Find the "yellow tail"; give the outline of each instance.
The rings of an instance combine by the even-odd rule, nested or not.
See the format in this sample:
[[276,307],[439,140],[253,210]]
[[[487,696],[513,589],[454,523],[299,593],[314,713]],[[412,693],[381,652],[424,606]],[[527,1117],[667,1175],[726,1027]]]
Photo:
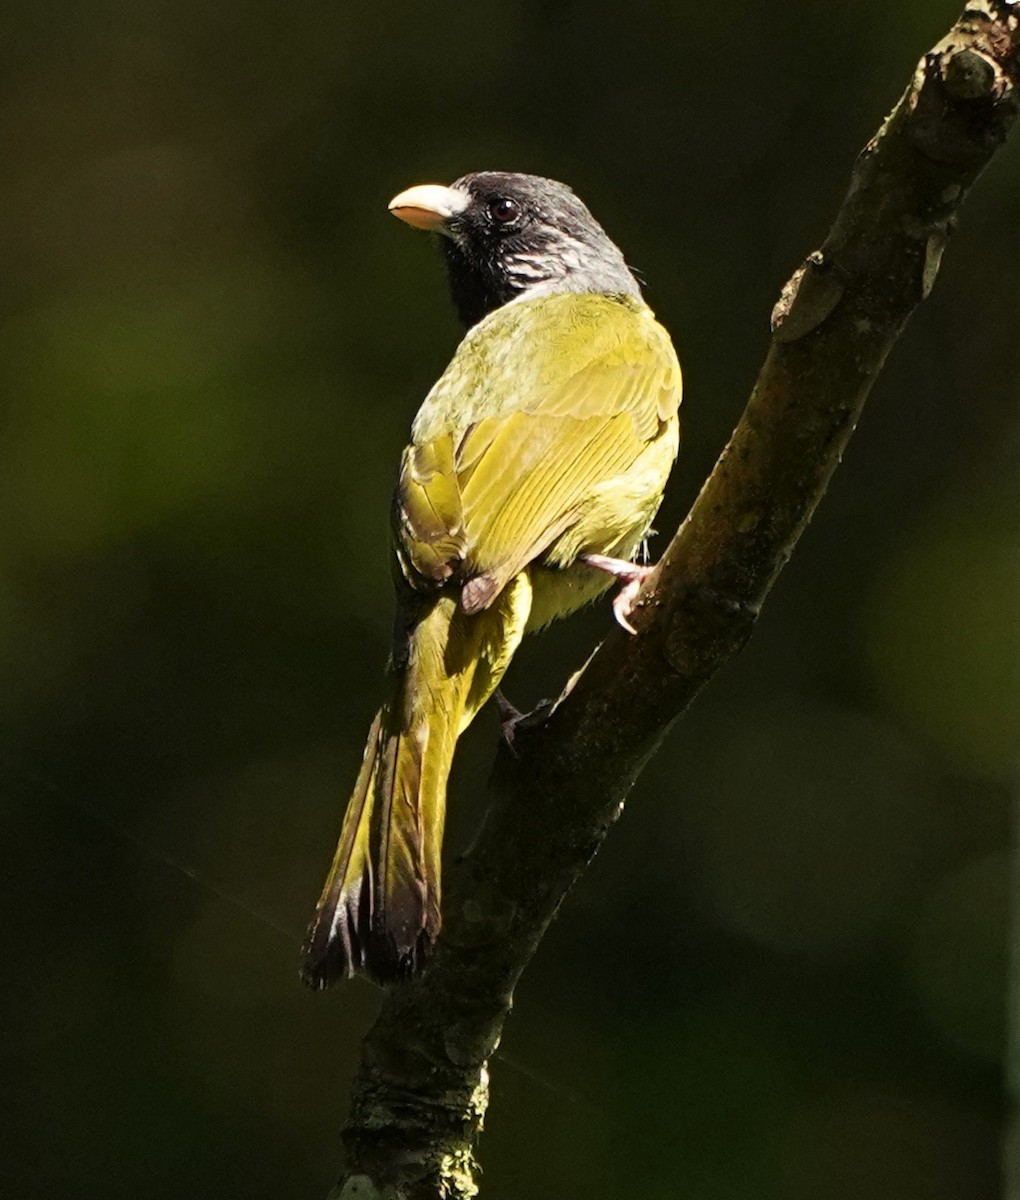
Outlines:
[[441,853],[448,777],[457,739],[498,685],[523,634],[531,606],[531,582],[527,570],[512,579],[490,608],[470,616],[461,610],[456,593],[442,593],[428,604],[411,630],[406,650],[396,652],[388,673],[389,695],[372,723],[359,776],[347,808],[336,853],[305,942],[303,978],[317,989],[358,972],[384,983],[419,969],[440,928]]

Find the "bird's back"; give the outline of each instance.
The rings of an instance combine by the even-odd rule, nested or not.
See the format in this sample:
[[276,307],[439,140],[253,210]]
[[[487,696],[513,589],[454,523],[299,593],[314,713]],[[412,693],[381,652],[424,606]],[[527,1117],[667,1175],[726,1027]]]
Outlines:
[[519,301],[497,310],[472,329],[420,410],[404,459],[394,507],[397,550],[406,578],[415,586],[441,585],[451,578],[466,586],[465,607],[486,607],[518,571],[534,566],[538,610],[532,627],[580,606],[604,591],[608,580],[587,568],[572,569],[585,552],[630,558],[649,529],[679,445],[680,369],[669,336],[642,302],[630,296],[561,293]]

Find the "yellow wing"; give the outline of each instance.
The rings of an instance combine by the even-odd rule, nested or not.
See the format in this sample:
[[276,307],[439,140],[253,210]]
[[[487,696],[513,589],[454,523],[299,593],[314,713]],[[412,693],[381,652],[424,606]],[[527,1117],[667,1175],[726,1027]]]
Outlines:
[[414,587],[433,587],[450,579],[463,583],[462,605],[469,613],[488,606],[510,578],[546,551],[568,528],[581,521],[598,485],[629,471],[649,444],[666,435],[675,419],[680,397],[680,370],[668,336],[647,308],[632,299],[590,294],[561,294],[503,306],[471,330],[420,411],[404,456],[394,502],[394,528],[398,558],[405,576]]

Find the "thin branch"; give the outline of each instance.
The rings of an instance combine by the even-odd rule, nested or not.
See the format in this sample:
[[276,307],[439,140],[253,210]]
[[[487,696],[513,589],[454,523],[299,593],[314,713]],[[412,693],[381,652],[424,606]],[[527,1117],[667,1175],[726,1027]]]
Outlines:
[[348,1165],[339,1196],[461,1200],[477,1195],[475,1150],[488,1101],[487,1063],[498,1043],[516,983],[568,891],[598,849],[638,775],[673,723],[707,681],[747,640],[764,599],[826,489],[885,359],[912,311],[930,292],[957,209],[975,179],[1003,141],[1017,109],[1019,2],[975,0],[947,36],[922,58],[905,94],[857,160],[845,199],[826,241],[789,280],[773,314],[773,342],[744,414],[691,511],[642,593],[633,618],[639,635],[612,634],[547,718],[517,730],[515,751],[499,754],[491,785],[493,803],[475,846],[452,870],[445,896],[444,929],[426,974],[388,991],[376,1024],[366,1038],[344,1139]]

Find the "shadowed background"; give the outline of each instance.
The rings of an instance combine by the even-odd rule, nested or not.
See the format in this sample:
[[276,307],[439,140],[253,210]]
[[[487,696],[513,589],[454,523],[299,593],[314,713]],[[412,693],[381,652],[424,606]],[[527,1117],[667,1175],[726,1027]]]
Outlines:
[[[858,151],[900,92],[918,55],[949,27],[960,1],[855,6],[645,3],[415,5],[58,3],[8,16],[0,92],[0,306],[0,838],[1,1055],[0,1190],[13,1197],[323,1197],[336,1173],[347,1089],[378,994],[360,981],[316,997],[297,982],[297,948],[329,859],[378,693],[391,616],[386,527],[390,489],[411,417],[459,338],[437,253],[386,215],[386,200],[405,186],[487,168],[533,171],[570,181],[640,271],[685,363],[684,448],[658,526],[675,529],[738,417],[768,343],[768,313],[784,280],[824,235]],[[1020,158],[1011,146],[975,189],[933,295],[896,350],[828,497],[776,589],[749,648],[708,688],[639,783],[624,816],[526,974],[504,1043],[482,1152],[487,1200],[529,1197],[739,1200],[966,1200],[995,1195],[1004,1028],[1009,826],[1020,690],[1015,618]],[[506,684],[519,706],[554,693],[610,625],[605,603],[526,645]],[[461,746],[453,784],[452,849],[471,836],[496,732],[488,713]]]

